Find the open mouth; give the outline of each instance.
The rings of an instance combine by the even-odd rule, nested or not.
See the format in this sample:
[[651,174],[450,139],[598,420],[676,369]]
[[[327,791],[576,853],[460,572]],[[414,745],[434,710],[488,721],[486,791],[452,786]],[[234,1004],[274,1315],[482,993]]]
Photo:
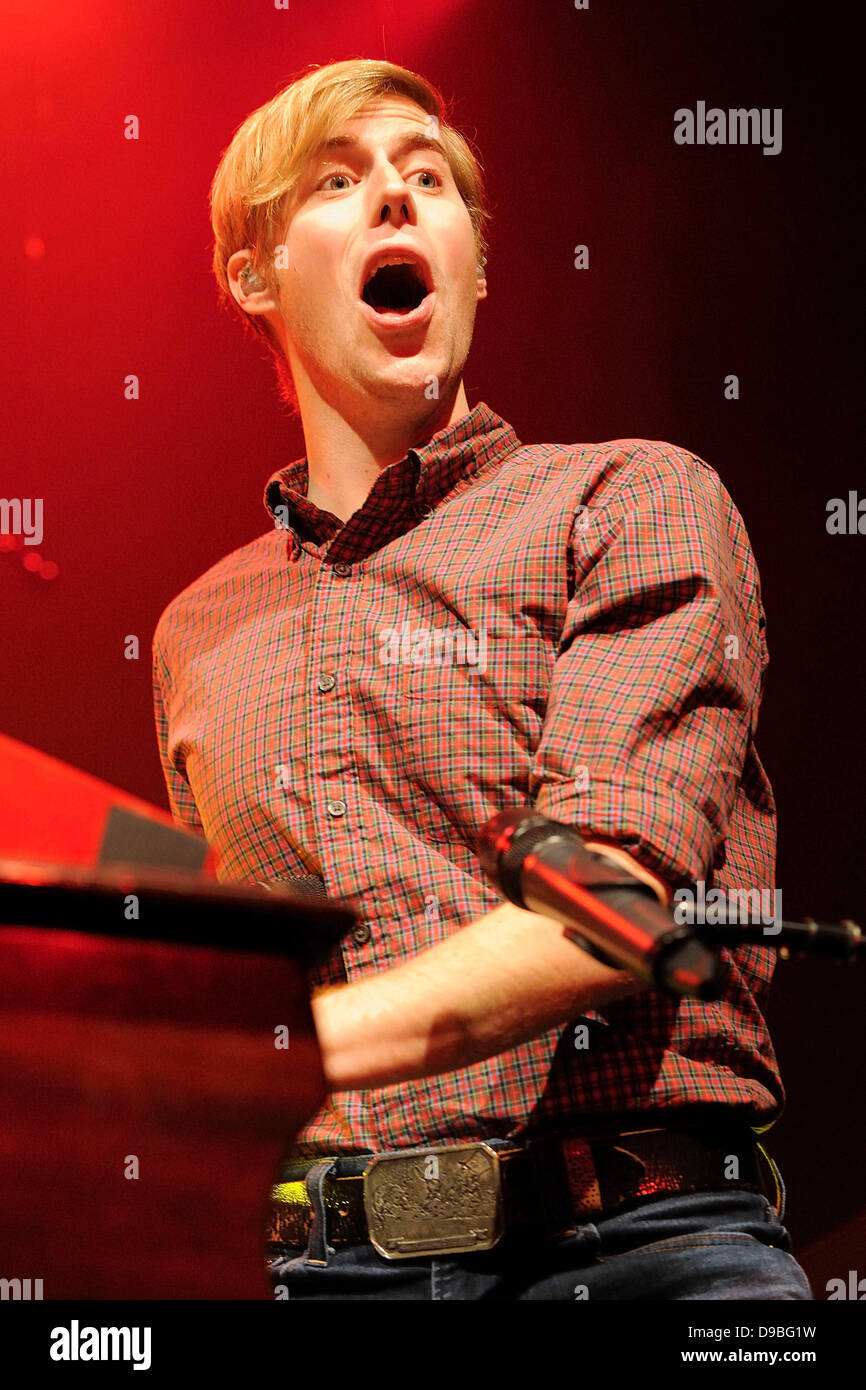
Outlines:
[[421,266],[408,259],[379,265],[364,284],[361,297],[376,313],[410,314],[420,306],[429,292]]

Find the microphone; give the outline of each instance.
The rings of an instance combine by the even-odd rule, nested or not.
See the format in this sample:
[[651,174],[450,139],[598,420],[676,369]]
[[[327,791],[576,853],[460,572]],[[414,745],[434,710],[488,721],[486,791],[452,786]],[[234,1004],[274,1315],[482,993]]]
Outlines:
[[476,851],[483,870],[503,895],[517,906],[563,922],[568,938],[610,967],[626,970],[646,985],[654,985],[674,995],[714,1000],[722,996],[729,972],[723,960],[698,939],[691,924],[681,923],[660,903],[653,889],[599,852],[587,850],[577,830],[525,807],[499,812],[480,828]]

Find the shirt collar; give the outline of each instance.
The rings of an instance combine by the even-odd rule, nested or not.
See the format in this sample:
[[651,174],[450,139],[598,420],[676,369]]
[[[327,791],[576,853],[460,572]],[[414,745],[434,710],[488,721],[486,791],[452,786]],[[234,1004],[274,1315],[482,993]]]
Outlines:
[[[376,485],[377,490],[384,475],[392,474],[388,480],[393,504],[410,503],[419,512],[432,510],[459,482],[485,472],[519,447],[521,443],[512,426],[480,401],[470,412],[455,423],[434,434],[426,441],[410,449],[404,459],[384,470]],[[284,529],[301,529],[315,540],[332,538],[344,523],[316,506],[307,499],[308,475],[307,458],[302,457],[270,476],[264,491],[264,504],[274,521]]]

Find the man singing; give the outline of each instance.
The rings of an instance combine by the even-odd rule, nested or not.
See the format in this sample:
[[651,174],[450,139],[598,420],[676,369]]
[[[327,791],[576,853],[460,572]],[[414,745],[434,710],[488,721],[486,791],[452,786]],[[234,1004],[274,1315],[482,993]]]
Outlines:
[[300,413],[306,453],[267,482],[268,530],[191,584],[162,614],[154,640],[156,722],[172,812],[219,851],[222,878],[316,887],[355,904],[359,925],[315,970],[313,1007],[330,1097],[297,1138],[285,1171],[269,1254],[272,1279],[291,1298],[536,1299],[810,1299],[808,1281],[789,1251],[779,1176],[755,1138],[782,1113],[784,1093],[763,1015],[774,955],[754,945],[725,955],[731,976],[720,1003],[671,998],[578,948],[558,921],[503,903],[475,857],[478,828],[499,810],[527,806],[564,823],[670,904],[678,884],[768,889],[774,878],[776,808],[754,741],[767,657],[758,573],[742,521],[714,470],[685,449],[635,438],[587,445],[523,444],[507,422],[481,401],[470,409],[462,380],[478,301],[487,296],[484,181],[477,160],[427,81],[386,61],[352,60],[312,69],[247,118],[223,155],[212,187],[215,273],[224,295],[273,353],[283,399]]

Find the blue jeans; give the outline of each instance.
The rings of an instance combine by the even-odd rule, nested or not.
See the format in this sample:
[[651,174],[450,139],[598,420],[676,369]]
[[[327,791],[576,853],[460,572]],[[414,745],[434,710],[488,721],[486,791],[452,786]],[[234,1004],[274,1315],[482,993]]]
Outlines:
[[741,1189],[645,1198],[553,1241],[527,1228],[512,1227],[492,1250],[476,1254],[388,1261],[369,1244],[336,1247],[324,1267],[307,1265],[302,1251],[288,1246],[269,1262],[270,1276],[290,1299],[531,1300],[811,1300],[813,1296],[806,1275],[790,1252],[790,1236],[767,1197]]

